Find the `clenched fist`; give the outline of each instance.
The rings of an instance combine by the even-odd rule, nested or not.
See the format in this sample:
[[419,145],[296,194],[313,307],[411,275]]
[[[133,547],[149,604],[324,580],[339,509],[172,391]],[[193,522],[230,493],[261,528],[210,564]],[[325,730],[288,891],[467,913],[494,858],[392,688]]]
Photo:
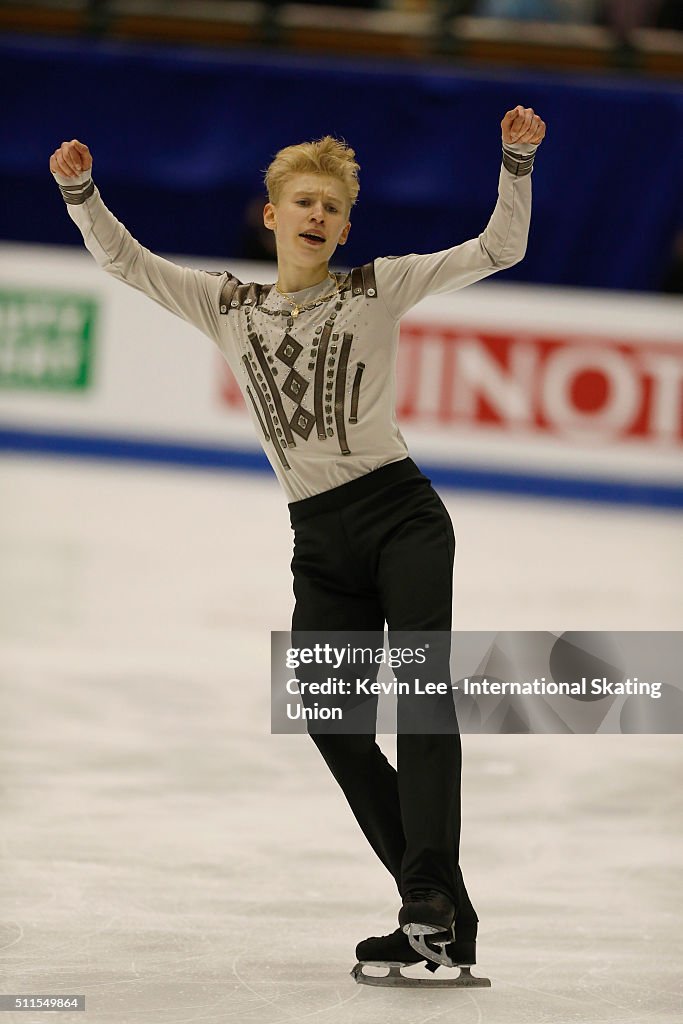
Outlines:
[[540,144],[545,136],[546,132],[546,124],[539,116],[535,114],[533,108],[524,108],[520,105],[512,110],[507,112],[501,123],[503,143],[510,145],[525,143]]
[[50,169],[52,173],[59,174],[66,178],[74,178],[91,169],[93,162],[89,149],[86,145],[74,139],[69,142],[63,142],[50,158]]

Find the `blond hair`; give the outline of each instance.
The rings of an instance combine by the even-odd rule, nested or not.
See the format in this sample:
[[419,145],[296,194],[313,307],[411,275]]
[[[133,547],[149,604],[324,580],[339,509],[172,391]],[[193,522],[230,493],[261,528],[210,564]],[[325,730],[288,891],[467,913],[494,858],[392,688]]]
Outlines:
[[267,169],[264,179],[269,201],[275,205],[280,200],[284,186],[293,175],[306,173],[324,175],[337,179],[343,186],[348,198],[350,207],[355,204],[359,191],[358,173],[359,165],[355,160],[355,152],[343,141],[330,136],[326,136],[318,140],[302,143],[283,148],[277,153]]

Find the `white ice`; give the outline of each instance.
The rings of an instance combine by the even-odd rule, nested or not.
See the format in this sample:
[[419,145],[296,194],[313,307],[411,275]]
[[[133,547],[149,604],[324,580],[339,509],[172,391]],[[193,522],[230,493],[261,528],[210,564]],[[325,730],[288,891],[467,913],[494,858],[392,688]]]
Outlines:
[[[269,630],[288,628],[291,606],[289,530],[284,499],[270,478],[4,456],[0,461],[0,786],[1,838],[0,989],[5,993],[85,993],[87,1013],[58,1019],[114,1024],[243,1024],[385,1024],[393,1019],[418,1024],[672,1024],[683,1020],[681,940],[683,829],[680,736],[465,736],[463,865],[481,920],[478,971],[492,978],[491,990],[398,991],[357,986],[349,976],[358,939],[394,930],[398,901],[392,880],[375,860],[310,739],[269,733]],[[681,515],[443,493],[457,528],[455,627],[465,629],[680,629],[683,610]],[[43,1013],[9,1013],[6,1024],[41,1024]]]

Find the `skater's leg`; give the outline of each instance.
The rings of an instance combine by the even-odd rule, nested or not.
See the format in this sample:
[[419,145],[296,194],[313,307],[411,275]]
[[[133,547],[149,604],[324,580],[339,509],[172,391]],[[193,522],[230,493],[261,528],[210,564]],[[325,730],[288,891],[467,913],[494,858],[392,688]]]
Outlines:
[[[400,804],[406,844],[401,881],[402,894],[417,889],[435,889],[447,895],[453,903],[463,936],[476,934],[476,915],[464,885],[459,867],[461,748],[452,702],[446,712],[453,715],[454,731],[450,734],[416,735],[399,731],[397,742]],[[425,486],[414,490],[404,509],[409,514],[399,528],[394,527],[383,549],[377,572],[378,585],[391,635],[392,631],[441,631],[441,665],[437,657],[436,669],[450,682],[448,637],[452,622],[452,574],[455,546],[453,530],[447,511],[434,491]]]
[[400,879],[405,845],[398,793],[396,773],[376,743],[374,735],[318,735],[311,733],[312,738],[342,790],[356,819],[376,854],[392,875],[400,892]]
[[[345,549],[345,537],[339,537],[336,515],[330,514],[305,521],[304,528],[295,530],[295,547],[292,567],[296,602],[292,622],[292,642],[296,645],[297,632],[314,631],[321,636],[326,630],[341,631],[347,639],[353,631],[376,632],[375,646],[384,646],[384,617],[376,595],[368,590],[366,581],[347,577],[354,571],[352,554]],[[376,742],[375,731],[376,697],[373,701],[366,700],[363,715],[367,714],[368,727],[362,734],[348,735],[331,732],[318,732],[313,721],[308,731],[341,788],[355,817],[374,851],[393,876],[400,891],[400,877],[405,845],[398,792],[397,775]],[[300,679],[306,676],[306,666],[299,669]],[[376,674],[376,668],[363,674],[371,677]],[[331,586],[330,579],[338,581],[337,588]]]
[[397,743],[399,794],[406,846],[401,875],[401,891],[403,895],[415,890],[436,889],[448,896],[457,908],[460,822],[460,793],[461,749],[459,736],[437,735],[399,735]]

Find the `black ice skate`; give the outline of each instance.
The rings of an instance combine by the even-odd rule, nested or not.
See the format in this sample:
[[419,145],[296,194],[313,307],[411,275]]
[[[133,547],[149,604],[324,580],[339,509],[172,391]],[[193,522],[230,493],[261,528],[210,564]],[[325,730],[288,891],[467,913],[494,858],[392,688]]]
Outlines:
[[[367,938],[356,946],[357,963],[351,973],[357,983],[378,986],[405,987],[491,987],[490,979],[473,977],[470,969],[476,960],[476,941],[454,940],[446,948],[453,966],[460,968],[458,975],[442,975],[434,979],[408,976],[402,973],[402,968],[422,963],[430,973],[437,972],[439,965],[424,956],[414,948],[406,934],[399,928],[389,936]],[[365,967],[389,970],[381,975],[368,973]]]

